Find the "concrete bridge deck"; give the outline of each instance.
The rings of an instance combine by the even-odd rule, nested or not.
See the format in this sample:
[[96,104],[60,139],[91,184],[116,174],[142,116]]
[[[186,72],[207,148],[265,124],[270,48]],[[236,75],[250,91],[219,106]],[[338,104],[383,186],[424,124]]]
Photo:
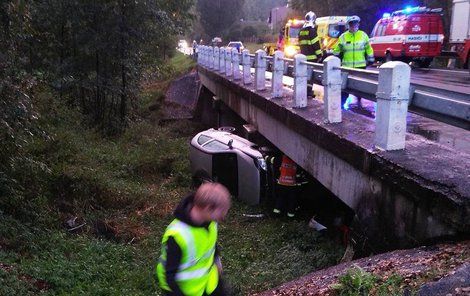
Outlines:
[[[292,89],[284,88],[284,97],[279,99],[270,99],[269,84],[266,91],[254,91],[253,86],[247,86],[232,80],[206,68],[199,66],[198,70],[202,85],[215,95],[242,118],[257,128],[260,133],[305,169],[315,178],[353,209],[355,210],[368,235],[388,246],[398,246],[415,245],[430,239],[470,233],[470,221],[468,217],[470,206],[470,152],[467,145],[446,145],[420,135],[408,132],[406,136],[406,149],[397,151],[384,151],[374,148],[374,139],[375,127],[374,119],[349,111],[343,111],[343,122],[338,124],[328,124],[324,122],[322,102],[309,98],[307,108],[293,109]],[[470,140],[469,131],[446,125],[443,129],[466,143]],[[421,119],[416,115],[408,115],[408,126],[419,129]],[[435,121],[436,125],[443,124]]]

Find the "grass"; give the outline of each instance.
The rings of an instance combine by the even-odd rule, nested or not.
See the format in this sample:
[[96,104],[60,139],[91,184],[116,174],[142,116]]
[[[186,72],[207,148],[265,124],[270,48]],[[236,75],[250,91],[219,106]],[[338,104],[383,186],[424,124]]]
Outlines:
[[[41,181],[30,197],[26,197],[16,206],[18,213],[0,210],[0,295],[150,295],[160,294],[154,275],[154,267],[159,257],[161,236],[166,226],[172,220],[171,211],[190,188],[190,174],[188,156],[188,139],[203,127],[195,123],[186,121],[176,122],[162,127],[150,120],[153,116],[146,107],[141,107],[138,115],[123,135],[115,138],[103,138],[101,134],[82,125],[83,118],[78,111],[66,106],[45,90],[37,101],[38,112],[44,115],[40,120],[50,136],[37,139],[30,148],[31,153],[48,169],[41,170]],[[249,219],[244,217],[243,213],[261,212],[267,214],[269,209],[261,207],[250,207],[235,201],[227,221],[220,228],[220,243],[226,278],[236,295],[245,295],[270,288],[310,272],[336,263],[341,256],[342,248],[325,238],[319,237],[306,226],[306,221],[288,221],[269,218]],[[177,55],[165,66],[172,69],[161,80],[144,85],[141,104],[159,104],[169,80],[191,69],[193,62],[183,55]],[[74,231],[67,231],[65,223],[75,217],[81,227]],[[29,214],[35,218],[26,218]]]

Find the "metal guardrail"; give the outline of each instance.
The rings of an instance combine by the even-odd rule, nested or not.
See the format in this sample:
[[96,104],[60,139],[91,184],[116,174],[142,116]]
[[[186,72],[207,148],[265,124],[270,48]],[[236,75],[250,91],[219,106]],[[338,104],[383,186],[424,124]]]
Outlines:
[[[268,67],[272,71],[271,92],[273,98],[283,97],[283,88],[282,77],[286,75],[294,78],[294,106],[298,108],[307,107],[307,81],[323,85],[324,89],[325,118],[327,122],[336,123],[341,122],[341,91],[351,93],[377,102],[377,121],[376,145],[385,149],[404,149],[404,137],[406,129],[406,115],[408,107],[437,113],[470,124],[470,96],[446,90],[411,84],[411,70],[408,64],[400,62],[390,62],[383,65],[376,71],[342,67],[339,58],[332,56],[327,58],[323,64],[307,62],[304,55],[298,54],[293,59],[285,58],[283,53],[277,50],[272,58],[260,49],[251,55],[247,49],[240,54],[236,49],[228,50],[203,46],[199,49],[198,64],[216,70],[227,76],[233,76],[234,80],[241,79],[244,84],[250,84],[254,82],[254,90],[259,91],[266,89],[266,71]],[[241,55],[241,60],[243,75],[237,75],[240,70],[239,61]],[[252,81],[251,67],[255,68],[254,81]]]

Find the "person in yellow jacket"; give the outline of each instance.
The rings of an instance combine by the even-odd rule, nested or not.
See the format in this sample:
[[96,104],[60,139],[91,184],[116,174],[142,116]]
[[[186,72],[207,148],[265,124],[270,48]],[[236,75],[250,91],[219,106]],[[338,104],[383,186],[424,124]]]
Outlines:
[[[357,16],[352,16],[347,19],[348,26],[348,30],[340,36],[337,44],[333,50],[334,55],[341,57],[343,67],[348,67],[352,68],[365,69],[369,63],[374,63],[374,53],[369,41],[368,35],[363,31],[359,30],[360,18]],[[342,97],[343,105],[348,95],[348,93],[342,93]]]
[[222,267],[216,246],[217,238],[217,224],[224,219],[230,207],[230,193],[223,185],[216,183],[204,183],[198,189],[194,195],[189,195],[179,204],[174,213],[175,218],[168,226],[162,238],[160,258],[156,268],[156,272],[160,288],[164,291],[165,295],[178,296],[197,296],[210,295],[215,296],[226,295],[220,276],[222,271]]

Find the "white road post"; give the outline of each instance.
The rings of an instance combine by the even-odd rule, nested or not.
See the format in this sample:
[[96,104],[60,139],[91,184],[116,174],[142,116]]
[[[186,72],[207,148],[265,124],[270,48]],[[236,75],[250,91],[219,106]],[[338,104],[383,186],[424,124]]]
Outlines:
[[232,52],[232,71],[233,79],[235,80],[239,80],[241,79],[240,66],[240,59],[238,50],[235,48],[233,48],[231,52]]
[[339,123],[342,121],[341,98],[341,89],[342,83],[341,72],[340,68],[341,62],[339,58],[334,56],[329,56],[324,60],[323,67],[323,78],[322,83],[324,87],[324,116],[326,121],[330,123]]
[[219,49],[216,45],[216,47],[214,47],[213,57],[214,65],[214,70],[217,71],[220,69],[219,64]]
[[202,57],[201,50],[202,52],[202,47],[203,46],[199,45],[197,47],[197,62],[200,66],[202,63]]
[[408,108],[411,69],[410,66],[402,62],[394,61],[383,64],[379,69],[379,73],[378,90],[376,95],[377,99],[375,145],[378,148],[388,150],[399,150],[405,148],[405,140],[407,123],[406,120]]
[[207,46],[202,46],[202,65],[206,67],[207,67]]
[[232,60],[231,55],[232,57],[231,50],[232,49],[227,48],[225,52],[225,74],[228,78],[229,77],[232,75]]
[[243,76],[243,84],[250,84],[252,83],[251,74],[251,64],[250,51],[247,49],[246,49],[242,51],[242,56]]
[[209,48],[208,55],[209,63],[209,67],[210,69],[214,69],[214,47],[210,46]]
[[305,64],[306,60],[306,56],[301,54],[296,54],[294,58],[294,70],[293,68],[294,74],[294,108],[303,108],[307,106],[307,65]]
[[265,90],[266,88],[266,79],[265,75],[266,71],[266,58],[265,60],[266,52],[260,49],[256,51],[255,56],[255,90],[260,91]]
[[219,72],[221,73],[225,73],[225,47],[224,49],[223,47],[219,49]]
[[273,61],[272,83],[272,97],[275,98],[279,98],[283,96],[283,89],[284,85],[283,84],[284,62],[283,57],[284,59],[284,53],[278,50],[274,52]]

